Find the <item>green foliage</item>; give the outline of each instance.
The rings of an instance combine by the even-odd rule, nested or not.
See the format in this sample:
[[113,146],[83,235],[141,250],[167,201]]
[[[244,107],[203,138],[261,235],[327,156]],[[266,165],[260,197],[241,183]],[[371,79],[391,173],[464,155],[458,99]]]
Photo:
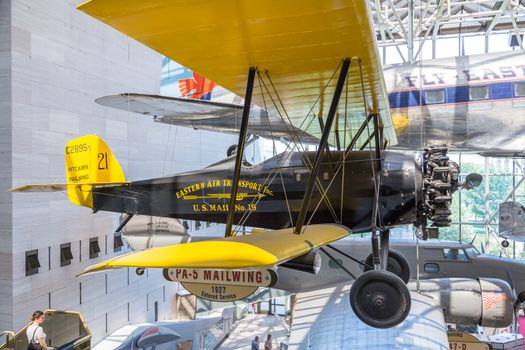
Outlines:
[[[512,189],[512,178],[509,176],[491,176],[489,179],[489,212],[491,216],[498,210],[500,203],[504,201]],[[476,221],[484,221],[485,215],[485,190],[483,182],[482,185],[476,189],[462,192],[462,196],[464,197],[464,205],[462,209],[462,215],[468,217],[469,211]],[[494,218],[497,219],[497,214]]]

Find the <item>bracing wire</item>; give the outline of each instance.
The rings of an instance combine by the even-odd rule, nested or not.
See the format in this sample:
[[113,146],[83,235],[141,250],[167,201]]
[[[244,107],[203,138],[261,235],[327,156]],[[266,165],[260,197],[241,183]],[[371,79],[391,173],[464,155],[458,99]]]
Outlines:
[[[286,204],[287,205],[287,209],[290,221],[290,223],[293,227],[293,220],[290,206],[284,181],[283,178],[281,168],[278,168],[278,172],[280,177]],[[266,113],[268,113],[268,109],[267,107],[266,100],[263,89],[262,88],[262,78],[258,71],[258,73],[259,87],[261,91],[261,95],[263,99],[263,103]],[[275,140],[273,136],[273,132],[271,132],[272,136],[273,146],[273,155],[276,156],[276,151]],[[268,118],[268,125],[271,130],[271,124]]]
[[[268,71],[265,72],[272,88],[285,114],[290,125],[293,125],[291,119],[288,114],[271,78]],[[330,199],[326,198],[325,202],[335,222],[339,222],[338,221],[337,215],[333,206]],[[312,165],[308,157],[304,157],[305,162],[305,166],[310,170]],[[316,185],[319,190],[323,191],[323,186],[320,180],[316,178]],[[334,71],[329,81],[329,82],[334,78],[335,74],[340,68],[342,64],[342,60]],[[321,93],[318,97],[315,103],[319,101],[324,93],[324,91],[328,85],[327,83],[321,92]],[[313,107],[316,105],[314,104],[310,110],[307,115],[313,112]],[[301,144],[303,151],[305,150],[303,145]],[[315,118],[315,112],[314,114],[314,120]],[[286,124],[284,120],[282,121]]]
[[[292,142],[289,143],[284,151],[284,156],[279,160],[279,164],[269,173],[264,182],[262,186],[267,186],[273,182],[278,172],[276,169],[280,167],[284,162],[288,161],[293,153],[293,149],[298,148],[297,144],[295,140],[296,136],[299,140],[303,137],[315,118],[312,118],[303,130],[302,126],[306,123],[308,116],[312,113],[313,109],[320,99],[320,95],[316,100],[303,120],[300,125],[298,129],[303,131],[299,134],[293,131],[290,132]],[[275,101],[272,97],[263,79],[260,79],[269,97],[276,108],[279,115],[284,123],[284,119]],[[326,90],[342,63],[342,61],[335,70],[330,78],[322,89],[321,94]],[[244,212],[238,225],[238,227],[242,226],[246,221],[251,214],[251,211]],[[254,198],[251,202],[256,204],[262,199],[260,198]],[[288,150],[293,143],[290,153]],[[287,129],[289,129],[287,123],[285,122]],[[334,218],[337,220],[337,217]]]

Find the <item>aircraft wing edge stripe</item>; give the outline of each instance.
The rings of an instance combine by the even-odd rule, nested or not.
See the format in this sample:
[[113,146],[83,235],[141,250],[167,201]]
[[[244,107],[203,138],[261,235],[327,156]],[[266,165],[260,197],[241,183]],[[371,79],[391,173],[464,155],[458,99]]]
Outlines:
[[103,186],[126,185],[132,182],[127,181],[125,182],[96,182],[74,183],[59,183],[37,184],[28,184],[12,188],[7,191],[10,192],[58,192],[67,190],[68,187],[73,186],[84,186],[82,185],[91,186]]
[[203,100],[196,99],[192,99],[185,97],[175,97],[163,95],[148,94],[132,93],[123,93],[119,94],[102,96],[94,100],[96,103],[103,106],[108,106],[104,103],[108,100],[119,97],[123,97],[131,99],[136,98],[148,98],[158,100],[174,101],[190,105],[200,105],[217,107],[224,108],[233,108],[237,109],[242,110],[243,106],[238,104],[223,102]]

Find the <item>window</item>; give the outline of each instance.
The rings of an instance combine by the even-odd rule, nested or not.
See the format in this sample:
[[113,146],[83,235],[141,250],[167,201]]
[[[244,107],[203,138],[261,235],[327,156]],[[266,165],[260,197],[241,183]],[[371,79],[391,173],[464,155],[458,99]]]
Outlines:
[[426,263],[424,266],[424,271],[428,273],[437,273],[440,271],[439,266],[438,264],[434,263]]
[[40,263],[38,257],[38,250],[33,250],[31,251],[27,251],[26,254],[26,276],[31,276],[29,275],[37,274],[40,266]]
[[445,260],[462,261],[467,261],[468,259],[463,249],[453,248],[446,248],[444,249],[443,250],[443,255]]
[[489,97],[489,87],[487,86],[470,86],[469,89],[469,99],[472,100],[477,100],[488,99]]
[[89,241],[89,251],[90,259],[98,257],[98,252],[99,254],[101,250],[100,249],[98,241],[98,237],[94,237],[96,238],[91,238]]
[[199,230],[201,226],[201,222],[200,221],[196,221],[195,224],[195,229],[198,230]]
[[114,252],[122,251],[121,250],[124,244],[123,241],[121,233],[115,233],[114,236]]
[[60,249],[60,266],[66,266],[71,264],[71,259],[72,261],[73,257],[71,249],[71,243],[67,243],[65,244],[61,244]]
[[514,83],[514,93],[516,97],[525,97],[525,82],[518,82]]
[[425,98],[426,104],[430,104],[443,103],[445,102],[445,90],[443,89],[438,89],[440,90],[435,90],[425,91]]
[[513,48],[513,49],[520,46],[519,43],[519,41],[523,41],[523,36],[522,34],[518,35],[520,36],[520,40],[517,39],[519,38],[515,35],[517,34],[511,34],[509,38],[509,46]]

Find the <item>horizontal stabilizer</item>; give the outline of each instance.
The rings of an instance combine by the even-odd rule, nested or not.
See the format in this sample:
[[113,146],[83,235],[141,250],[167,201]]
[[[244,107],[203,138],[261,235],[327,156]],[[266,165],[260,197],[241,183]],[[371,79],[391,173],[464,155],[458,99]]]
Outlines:
[[102,263],[87,268],[81,275],[111,269],[125,267],[160,268],[177,268],[236,269],[270,267],[305,254],[318,247],[325,245],[349,235],[351,231],[344,226],[333,224],[306,225],[303,234],[294,234],[293,228],[270,231],[263,233],[224,238],[206,241],[194,242],[151,249],[132,253],[114,258]]
[[92,208],[93,204],[92,191],[94,187],[125,185],[130,183],[126,179],[119,163],[112,153],[109,147],[102,139],[95,135],[86,135],[71,140],[67,142],[64,152],[66,168],[66,183],[36,184],[29,184],[17,187],[9,190],[11,192],[20,192],[24,193],[37,192],[52,192],[67,191],[68,199],[74,204],[86,207]]
[[[106,96],[96,99],[96,103],[104,106],[154,117],[156,122],[192,128],[218,132],[238,134],[241,122],[243,106],[237,104],[164,96],[128,93]],[[281,138],[290,139],[295,136],[300,138],[301,142],[312,143],[318,143],[318,138],[311,135],[285,121],[281,117],[269,114],[263,109],[251,107],[247,133],[269,138]]]
[[91,182],[89,183],[60,183],[38,184],[29,184],[13,188],[8,191],[11,192],[54,192],[67,191],[68,187],[81,186],[92,186],[99,187],[106,186],[123,185],[131,183],[129,182]]

